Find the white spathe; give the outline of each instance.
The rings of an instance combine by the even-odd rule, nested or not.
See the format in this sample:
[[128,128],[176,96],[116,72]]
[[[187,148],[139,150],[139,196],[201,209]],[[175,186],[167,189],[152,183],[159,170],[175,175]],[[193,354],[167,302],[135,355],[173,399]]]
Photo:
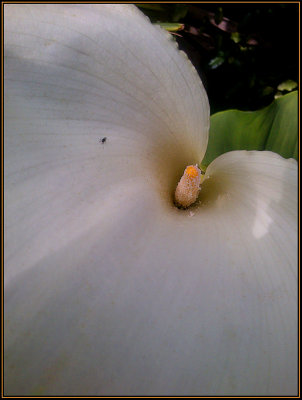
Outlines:
[[165,32],[154,26],[133,6],[121,5],[5,4],[5,138],[5,395],[295,395],[297,391],[297,163],[268,152],[231,152],[219,157],[208,167],[197,204],[188,210],[178,210],[173,204],[174,189],[186,165],[200,163],[206,150],[209,124],[209,108],[206,93],[194,68]]

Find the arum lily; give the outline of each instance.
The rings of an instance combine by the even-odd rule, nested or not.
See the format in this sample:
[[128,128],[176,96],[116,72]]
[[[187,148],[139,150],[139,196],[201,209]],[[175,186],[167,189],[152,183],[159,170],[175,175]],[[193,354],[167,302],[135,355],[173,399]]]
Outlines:
[[221,155],[210,164],[202,178],[196,203],[186,208],[175,207],[173,195],[186,166],[200,166],[207,147],[209,123],[209,106],[206,93],[197,73],[187,58],[161,28],[154,26],[132,5],[5,4],[5,13],[5,366],[5,395],[295,395],[297,391],[297,227],[297,163],[270,152],[236,151]]

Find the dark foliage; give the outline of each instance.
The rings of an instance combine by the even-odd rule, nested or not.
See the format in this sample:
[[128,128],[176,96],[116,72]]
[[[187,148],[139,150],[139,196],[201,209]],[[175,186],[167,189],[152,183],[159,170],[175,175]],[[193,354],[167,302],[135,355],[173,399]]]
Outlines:
[[178,21],[184,24],[181,30],[174,34],[180,48],[186,52],[202,78],[207,90],[211,106],[211,113],[226,109],[235,108],[242,110],[255,110],[263,107],[271,103],[276,95],[285,94],[286,90],[281,91],[279,86],[282,82],[290,80],[298,83],[299,69],[299,11],[298,4],[289,3],[285,4],[271,3],[250,4],[246,3],[228,4],[208,3],[210,4],[159,4],[139,6],[151,18],[152,22],[173,22]]

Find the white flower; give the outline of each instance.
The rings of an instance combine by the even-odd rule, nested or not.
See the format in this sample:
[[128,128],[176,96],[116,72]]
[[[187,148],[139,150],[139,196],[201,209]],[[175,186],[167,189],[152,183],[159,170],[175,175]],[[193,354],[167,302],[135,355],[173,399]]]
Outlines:
[[177,209],[172,202],[175,188],[186,166],[200,164],[208,145],[209,109],[206,93],[194,68],[163,31],[153,25],[132,5],[5,4],[5,38],[5,379],[4,394],[10,395],[296,395],[297,386],[297,163],[272,153],[236,151],[219,156],[208,166],[197,204],[186,210]]

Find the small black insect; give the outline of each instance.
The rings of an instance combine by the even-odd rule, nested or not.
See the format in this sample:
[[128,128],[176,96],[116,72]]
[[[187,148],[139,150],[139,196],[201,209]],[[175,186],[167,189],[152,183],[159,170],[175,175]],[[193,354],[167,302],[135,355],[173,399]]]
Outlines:
[[103,144],[106,142],[107,138],[108,137],[104,137],[101,139],[99,139],[99,142]]

